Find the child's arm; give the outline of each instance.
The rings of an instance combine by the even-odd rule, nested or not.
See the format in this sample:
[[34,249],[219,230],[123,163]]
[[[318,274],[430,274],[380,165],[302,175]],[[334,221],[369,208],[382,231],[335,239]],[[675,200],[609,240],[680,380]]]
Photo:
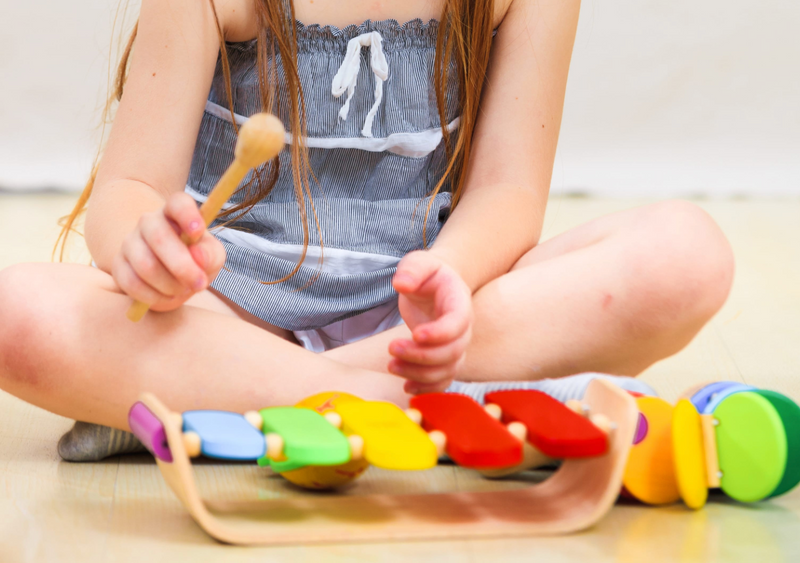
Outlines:
[[514,0],[496,36],[478,122],[463,199],[443,228],[431,251],[456,269],[473,291],[508,271],[521,256],[537,244],[541,231],[560,127],[569,66],[576,29],[580,4],[578,0]]
[[463,197],[429,251],[409,254],[399,265],[394,285],[401,295],[401,313],[412,331],[413,340],[396,340],[389,347],[394,358],[389,370],[411,380],[410,391],[440,390],[452,378],[469,340],[471,321],[471,302],[462,297],[507,272],[520,257],[536,245],[540,236],[561,120],[567,77],[579,12],[579,0],[514,0],[500,26],[495,39]]
[[[162,310],[176,308],[194,293],[205,288],[224,262],[224,249],[205,229],[194,201],[183,193],[205,104],[213,76],[219,48],[218,32],[210,2],[202,0],[143,0],[138,29],[127,81],[105,152],[99,168],[86,219],[87,244],[97,265],[113,275],[120,288],[132,297]],[[222,29],[230,27],[231,4],[247,4],[241,0],[216,0]],[[180,241],[179,232],[187,233],[194,244],[188,248]]]

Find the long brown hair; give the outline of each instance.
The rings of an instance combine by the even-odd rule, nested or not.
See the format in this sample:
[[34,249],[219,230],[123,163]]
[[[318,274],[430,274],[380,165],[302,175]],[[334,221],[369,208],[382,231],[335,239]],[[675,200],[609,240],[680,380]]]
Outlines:
[[[488,65],[493,30],[494,0],[444,0],[437,37],[434,65],[434,86],[448,163],[430,196],[438,195],[449,178],[452,195],[451,209],[457,205],[462,194],[479,104]],[[304,247],[303,254],[292,272],[283,279],[264,283],[276,283],[292,277],[302,265],[309,242],[309,226],[306,201],[307,197],[322,242],[321,233],[310,192],[310,180],[313,176],[304,142],[306,109],[297,66],[297,38],[293,3],[282,0],[253,0],[259,28],[256,44],[260,96],[264,111],[274,112],[282,95],[288,101],[290,126],[293,141],[290,147],[294,190],[304,230]],[[220,216],[229,222],[246,212],[272,191],[278,176],[278,158],[255,172],[250,183],[241,188],[243,197],[240,203],[222,212]],[[99,158],[98,153],[91,175],[72,212],[62,219],[62,229],[53,252],[63,261],[68,235],[75,230],[76,221],[85,211],[95,180]],[[138,32],[135,26],[128,39],[117,69],[112,94],[104,112],[104,117],[110,114],[112,105],[122,97],[128,70],[130,56]],[[447,130],[447,85],[452,80],[451,69],[455,69],[459,95],[460,123],[455,136]],[[209,0],[214,13],[220,44],[220,62],[225,82],[228,105],[235,128],[232,87],[224,34],[219,22],[213,0]],[[275,61],[278,55],[281,59],[285,72],[285,92],[279,92]],[[433,201],[431,196],[423,223],[423,243],[427,245],[425,226]]]

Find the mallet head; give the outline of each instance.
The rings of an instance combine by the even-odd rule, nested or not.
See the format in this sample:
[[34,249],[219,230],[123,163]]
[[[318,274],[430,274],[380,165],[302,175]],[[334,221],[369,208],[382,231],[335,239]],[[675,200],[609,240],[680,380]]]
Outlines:
[[284,146],[285,130],[280,120],[272,114],[264,113],[258,113],[250,117],[240,129],[235,149],[235,159],[248,168],[254,168],[277,156]]

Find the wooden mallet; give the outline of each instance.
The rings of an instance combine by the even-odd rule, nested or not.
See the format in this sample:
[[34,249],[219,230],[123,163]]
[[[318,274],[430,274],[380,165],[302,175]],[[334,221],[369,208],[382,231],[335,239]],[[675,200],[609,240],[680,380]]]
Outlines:
[[[200,212],[207,227],[211,224],[223,206],[231,197],[249,170],[258,166],[277,156],[284,146],[285,131],[280,120],[271,114],[260,113],[254,115],[240,128],[235,150],[235,158],[200,208]],[[127,311],[127,318],[135,322],[140,321],[149,309],[149,305],[136,300]],[[187,243],[187,238],[183,234],[182,239]]]

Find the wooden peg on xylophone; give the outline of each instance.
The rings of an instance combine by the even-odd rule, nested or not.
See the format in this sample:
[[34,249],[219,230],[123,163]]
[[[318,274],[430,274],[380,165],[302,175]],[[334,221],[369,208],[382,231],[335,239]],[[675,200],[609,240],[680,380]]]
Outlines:
[[506,427],[509,433],[519,440],[519,441],[524,443],[526,441],[527,433],[527,427],[521,422],[516,421],[508,424]]
[[252,425],[255,428],[260,431],[263,426],[263,420],[259,413],[255,411],[248,411],[243,414],[246,421]]
[[350,457],[351,461],[356,460],[360,460],[363,458],[364,444],[364,440],[361,436],[353,434],[347,437],[350,447]]
[[577,414],[583,416],[587,416],[589,412],[589,406],[585,405],[578,400],[574,399],[566,400],[565,406]]
[[422,423],[422,413],[417,409],[413,408],[409,408],[405,410],[406,415],[416,424],[421,425]]
[[434,430],[430,432],[429,431],[428,435],[430,439],[434,444],[436,446],[437,454],[440,458],[444,454],[446,449],[447,441],[446,435],[442,432],[438,430]]
[[615,428],[615,426],[606,415],[600,414],[596,414],[590,415],[589,420],[602,432],[607,435]]
[[265,435],[265,440],[267,451],[266,456],[272,460],[279,460],[283,458],[284,440],[278,433],[269,433]]
[[198,457],[201,453],[201,447],[202,443],[201,438],[196,432],[191,431],[187,432],[184,432],[182,436],[183,444],[187,454],[191,458]]
[[490,416],[496,420],[500,420],[502,416],[502,410],[500,406],[496,404],[492,403],[487,403],[484,407],[484,409]]
[[323,415],[327,422],[328,422],[337,429],[341,429],[342,425],[342,420],[341,416],[337,413],[333,411],[329,411]]

